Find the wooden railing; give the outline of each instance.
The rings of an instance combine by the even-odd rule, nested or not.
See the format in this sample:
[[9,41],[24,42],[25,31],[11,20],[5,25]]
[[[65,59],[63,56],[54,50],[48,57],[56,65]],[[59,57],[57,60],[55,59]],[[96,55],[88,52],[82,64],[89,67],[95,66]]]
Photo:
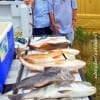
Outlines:
[[100,0],[77,0],[78,8],[77,24],[77,26],[81,26],[88,29],[99,30],[100,30]]

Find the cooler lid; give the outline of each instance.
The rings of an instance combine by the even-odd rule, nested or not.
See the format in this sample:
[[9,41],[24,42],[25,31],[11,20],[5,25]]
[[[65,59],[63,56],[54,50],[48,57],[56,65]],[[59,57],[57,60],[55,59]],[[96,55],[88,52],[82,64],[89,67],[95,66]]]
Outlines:
[[0,44],[2,40],[3,40],[7,33],[10,29],[12,27],[12,23],[10,22],[0,22]]

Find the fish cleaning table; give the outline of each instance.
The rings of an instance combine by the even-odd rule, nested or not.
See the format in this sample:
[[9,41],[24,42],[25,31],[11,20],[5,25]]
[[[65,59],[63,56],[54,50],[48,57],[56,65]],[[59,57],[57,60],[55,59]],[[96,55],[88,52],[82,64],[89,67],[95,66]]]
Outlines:
[[[17,81],[15,82],[19,82],[20,80],[33,75],[37,74],[38,73],[34,73],[30,71],[25,67],[22,65],[21,64],[17,58],[18,63],[17,61],[17,64],[19,64],[20,68],[17,68],[18,70],[18,76],[16,77]],[[75,81],[84,81],[85,79],[83,74],[81,70],[78,70],[77,73],[72,74],[75,76]],[[93,97],[91,96],[87,97],[77,98],[63,98],[59,99],[60,100],[93,100]],[[17,66],[16,65],[14,62],[12,65],[12,70],[17,70],[16,69],[16,68],[13,68]],[[13,94],[17,94],[19,91],[20,90],[15,90],[14,89]],[[35,50],[26,52],[26,54],[29,53],[35,52],[33,51]],[[9,80],[11,79],[8,78],[8,82],[5,84],[9,84]],[[58,99],[47,99],[50,100],[58,100]],[[21,92],[23,93],[27,91],[25,90],[24,92],[23,90]],[[18,45],[21,47],[22,47],[22,44]],[[9,72],[9,76],[12,72],[11,70],[11,72],[10,74]],[[35,100],[33,99],[28,99],[31,100]],[[30,39],[29,42],[30,44]],[[10,81],[10,82],[11,82],[12,81]],[[1,99],[0,98],[0,100],[1,100]],[[6,100],[6,99],[5,98],[5,100]]]

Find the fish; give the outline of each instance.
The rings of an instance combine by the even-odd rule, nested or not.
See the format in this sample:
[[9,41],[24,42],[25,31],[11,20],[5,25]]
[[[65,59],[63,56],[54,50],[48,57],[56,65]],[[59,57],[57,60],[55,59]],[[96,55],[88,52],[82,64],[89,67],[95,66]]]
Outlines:
[[36,64],[40,63],[38,64],[49,63],[54,62],[54,59],[50,56],[47,54],[31,54],[27,55],[22,55],[22,59],[23,58],[28,61],[32,63]]
[[80,52],[79,50],[71,48],[59,48],[52,50],[46,52],[50,53],[49,52],[57,53],[58,52],[66,54],[78,55]]
[[68,48],[58,48],[53,50],[47,51],[49,55],[54,55],[55,53],[55,56],[60,55],[60,56],[63,55],[64,59],[75,59],[75,56],[79,54],[79,50]]
[[60,59],[64,60],[65,59],[61,51],[56,51],[58,52],[53,51],[49,51],[47,52],[43,52],[39,53],[41,52],[37,53],[30,54],[24,55],[26,54],[19,55],[23,57],[22,58],[26,60],[31,63],[38,64],[39,63],[40,64],[45,63],[54,62],[54,60],[59,60],[57,59],[62,60]]
[[61,37],[57,36],[59,37],[55,36],[57,37],[49,37],[49,41],[48,39],[47,43],[51,43],[54,44],[67,42],[69,45],[71,43],[68,39],[67,40],[65,36],[59,36]]
[[[74,58],[75,60],[75,56],[79,54],[79,50],[68,48],[58,48],[56,49],[47,51],[34,53],[33,54],[29,54],[25,55],[26,54],[21,54],[21,55],[24,59],[31,60],[33,63],[34,61],[33,60],[37,61],[35,60],[37,60],[38,63],[40,60],[42,60],[40,58],[44,59],[42,58],[44,58],[48,57],[46,58],[51,59],[52,57],[53,60],[60,59],[65,59],[66,58],[67,59],[72,58],[73,59]],[[18,55],[25,50],[28,50],[30,48],[26,47],[28,48],[24,47],[26,48],[17,48],[16,51],[17,56]],[[40,59],[39,61],[38,59],[39,59]]]
[[[44,39],[38,39],[38,42],[37,39],[34,38],[31,42],[32,43],[28,45],[29,49],[32,50],[44,51],[49,50],[55,49],[61,47],[59,48],[64,48],[65,46],[65,49],[68,45],[70,41],[68,40],[64,37],[48,37]],[[26,49],[21,49],[24,50]],[[25,48],[27,48],[26,46]]]
[[39,49],[44,48],[44,51],[46,47],[47,50],[54,49],[55,49],[59,47],[59,45],[57,44],[62,44],[63,42],[63,45],[64,45],[65,42],[66,46],[64,46],[61,45],[61,47],[66,47],[69,43],[71,42],[64,37],[65,36],[59,37],[55,36],[57,37],[40,37],[37,42],[37,39],[36,41],[34,37],[33,42],[31,41],[32,42],[31,45],[29,43],[28,47],[22,48],[20,48],[20,51],[29,50],[30,49],[35,50]]
[[20,56],[19,59],[22,64],[26,67],[28,68],[28,70],[36,72],[41,72],[45,70],[45,66],[48,65],[52,65],[54,62],[43,63],[39,64],[35,64],[34,65],[33,60],[25,61],[27,60],[23,59],[24,58]]
[[63,67],[70,71],[74,71],[82,68],[86,65],[86,62],[82,61],[83,60],[73,59],[68,59],[60,60],[56,60],[49,62],[51,61],[44,63],[36,63],[32,62],[32,60],[27,61],[20,56],[19,59],[23,65],[29,69],[31,71],[40,71],[40,72],[45,70],[45,68],[50,67],[59,67],[63,68]]
[[62,51],[64,54],[71,54],[76,56],[77,55],[81,52],[80,51],[76,49],[70,48],[63,48]]
[[37,89],[33,91],[31,91],[27,93],[15,95],[11,95],[7,96],[11,99],[9,100],[21,100],[34,99],[39,100],[46,99],[50,98],[49,99],[53,98],[57,99],[55,98],[59,98],[74,97],[72,98],[77,97],[86,97],[92,95],[96,93],[96,87],[92,86],[92,84],[88,82],[82,81],[75,81],[71,82],[65,81],[63,82],[55,83],[39,89]]
[[47,51],[52,50],[59,48],[67,48],[68,46],[69,45],[65,43],[53,44],[44,43],[44,45],[43,43],[40,47],[36,47],[32,44],[28,45],[31,50],[43,51]]
[[[50,65],[53,67],[63,67],[67,69],[69,71],[75,71],[84,67],[85,67],[86,63],[85,61],[76,59],[66,59],[64,60],[59,60],[55,61],[54,65]],[[50,66],[49,65],[49,67],[50,67]]]
[[[56,83],[54,82],[59,82],[63,80],[70,81],[74,81],[75,79],[75,77],[68,71],[66,70],[68,69],[63,68],[65,69],[59,68],[49,68],[45,69],[45,71],[41,73],[36,74],[36,75],[25,78],[18,83],[14,84],[11,85],[15,86],[11,88],[13,89],[10,88],[8,91],[15,89],[25,89],[23,90],[28,89],[34,89],[43,87],[49,84]],[[11,84],[7,85],[10,86],[10,85]]]
[[64,36],[59,37],[55,36],[57,37],[48,37],[44,39],[39,40],[41,41],[36,41],[32,42],[32,45],[36,47],[40,47],[45,44],[54,44],[65,43],[69,44],[71,42],[64,37]]

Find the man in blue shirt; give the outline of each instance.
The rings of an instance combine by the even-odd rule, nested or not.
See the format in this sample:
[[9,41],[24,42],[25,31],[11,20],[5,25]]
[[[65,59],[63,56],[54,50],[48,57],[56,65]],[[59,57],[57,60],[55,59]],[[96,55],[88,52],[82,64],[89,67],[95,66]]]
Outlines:
[[48,4],[47,0],[24,0],[26,4],[32,4],[33,6],[33,35],[37,36],[35,35],[39,36],[40,34],[41,36],[44,35],[51,35],[52,33],[52,32],[50,28],[50,20],[48,10]]
[[72,43],[74,39],[74,30],[76,22],[77,7],[77,5],[76,0],[48,0],[49,6],[49,10],[50,16],[52,27],[54,31],[55,34],[56,32],[56,35],[66,36],[66,38],[70,40]]

